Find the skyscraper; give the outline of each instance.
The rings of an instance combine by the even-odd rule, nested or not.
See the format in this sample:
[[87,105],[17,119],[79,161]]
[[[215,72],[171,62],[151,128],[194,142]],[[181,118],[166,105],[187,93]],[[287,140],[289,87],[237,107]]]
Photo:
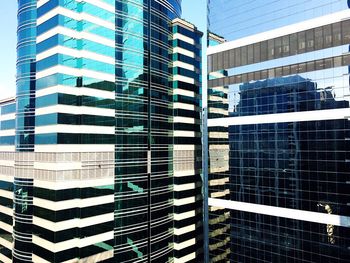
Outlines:
[[[218,211],[225,209],[230,211],[230,232],[219,239],[211,237],[209,242],[222,244],[229,237],[230,253],[220,259],[209,249],[210,262],[347,262],[350,255],[350,188],[349,184],[350,170],[347,153],[349,149],[349,76],[350,12],[347,1],[257,1],[234,1],[210,0],[209,5],[210,30],[227,41],[208,48],[209,91],[208,113],[217,107],[210,103],[209,95],[212,90],[228,87],[228,105],[225,116],[208,116],[209,146],[213,143],[226,145],[229,150],[229,171],[220,172],[218,176],[229,177],[225,186],[209,186],[209,193],[229,188],[229,194],[221,197],[209,197],[209,218],[218,216]],[[212,129],[227,131],[228,137],[217,138],[217,134],[209,134]],[[214,153],[209,150],[209,170],[217,165]],[[217,228],[224,227],[223,223],[217,221]],[[219,71],[228,73],[223,76],[216,75]]]
[[[181,15],[181,1],[131,1],[101,0],[71,1],[61,0],[18,1],[17,94],[16,99],[1,101],[0,134],[0,262],[174,262],[189,262],[201,254],[201,240],[196,238],[197,228],[201,228],[200,161],[195,158],[196,151],[200,151],[199,114],[200,98],[200,34],[195,27],[175,19]],[[188,143],[187,170],[174,173],[174,154],[183,154],[175,147]],[[191,114],[194,133],[185,133],[189,126],[175,118]],[[193,210],[181,202],[183,197],[193,199]],[[176,38],[174,29],[183,27]],[[183,101],[191,110],[181,109]],[[183,218],[182,211],[192,213]],[[179,93],[173,94],[173,87],[178,88]],[[172,60],[178,55],[177,66]],[[178,105],[172,103],[177,99]]]
[[202,181],[201,177],[202,173],[202,166],[201,157],[202,153],[201,140],[201,88],[201,45],[202,33],[193,24],[181,19],[176,19],[172,21],[173,41],[173,52],[172,57],[173,65],[173,103],[174,117],[173,121],[174,135],[174,262],[203,262],[203,222],[202,218],[203,214]]

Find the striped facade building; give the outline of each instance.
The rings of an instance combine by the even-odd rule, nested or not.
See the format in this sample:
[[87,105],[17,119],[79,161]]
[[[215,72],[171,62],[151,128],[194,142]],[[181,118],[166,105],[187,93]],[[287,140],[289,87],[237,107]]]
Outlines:
[[201,142],[201,43],[202,33],[192,24],[180,19],[175,19],[172,24],[173,32],[173,75],[174,73],[173,86],[174,132],[174,247],[174,252],[175,262],[191,262],[195,263],[203,261],[203,230],[202,213],[203,207],[201,170],[202,166],[201,157],[202,153]]
[[[195,151],[200,151],[199,115],[200,73],[199,53],[200,35],[194,27],[175,19],[181,15],[181,0],[138,1],[100,0],[18,0],[17,94],[15,99],[0,101],[0,262],[192,262],[200,253],[200,241],[194,238],[201,226],[200,161],[195,158]],[[175,34],[176,27],[184,27],[187,33]],[[191,125],[197,132],[187,132]],[[172,94],[176,86],[178,93]]]

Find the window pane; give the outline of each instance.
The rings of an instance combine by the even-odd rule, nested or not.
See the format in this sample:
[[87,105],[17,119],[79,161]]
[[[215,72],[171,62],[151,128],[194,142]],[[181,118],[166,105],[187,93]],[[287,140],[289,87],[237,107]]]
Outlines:
[[293,55],[298,54],[298,47],[297,34],[295,33],[296,34],[291,34],[290,37],[290,55]]
[[323,48],[323,28],[321,27],[315,29],[315,49],[318,50]]
[[324,26],[324,47],[327,48],[332,46],[332,29],[331,25],[326,25],[328,26]]
[[241,53],[240,55],[241,50],[242,49],[238,48],[236,49],[235,50],[235,65],[236,67],[241,66]]
[[241,63],[242,65],[246,65],[247,63],[247,48],[248,47],[245,46],[241,47]]
[[261,61],[260,54],[260,43],[256,43],[255,45],[254,43],[254,63],[260,62]]
[[336,46],[341,45],[341,23],[336,23],[332,25],[333,37],[333,45]]
[[346,20],[348,21],[343,21],[342,24],[342,41],[343,39],[342,43],[345,44],[349,44],[350,42],[350,20]]
[[282,39],[282,48],[283,56],[289,56],[290,52],[290,44],[289,35],[285,36]]
[[282,38],[276,38],[275,41],[275,58],[279,58],[282,57]]
[[272,39],[273,40],[268,40],[268,59],[271,60],[269,59],[274,59],[275,55],[274,57],[275,52],[274,51],[274,40]]
[[307,51],[313,51],[314,49],[314,31],[313,29],[311,30],[306,31],[306,39],[307,47]]
[[265,42],[261,42],[261,48],[260,46],[261,52],[261,61],[266,61],[268,57],[267,42],[268,41],[263,41]]
[[302,53],[305,52],[306,44],[306,39],[305,32],[299,32],[298,35],[298,53]]

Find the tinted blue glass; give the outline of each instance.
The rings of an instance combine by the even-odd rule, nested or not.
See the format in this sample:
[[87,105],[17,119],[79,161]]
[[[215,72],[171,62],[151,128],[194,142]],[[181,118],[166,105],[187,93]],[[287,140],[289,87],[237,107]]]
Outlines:
[[209,15],[209,23],[210,31],[223,37],[228,40],[232,40],[253,34],[266,31],[291,24],[300,22],[309,19],[343,10],[348,8],[347,1],[330,0],[322,1],[310,1],[298,0],[292,1],[276,0],[265,0],[249,1],[241,0],[237,1],[225,0],[209,0],[209,6],[210,10]]
[[0,145],[14,145],[15,143],[15,136],[0,136]]
[[5,130],[14,129],[15,127],[15,121],[14,119],[12,120],[8,120],[0,122],[0,130]]
[[1,107],[1,112],[2,116],[4,114],[15,113],[16,109],[16,104],[10,104],[2,106]]

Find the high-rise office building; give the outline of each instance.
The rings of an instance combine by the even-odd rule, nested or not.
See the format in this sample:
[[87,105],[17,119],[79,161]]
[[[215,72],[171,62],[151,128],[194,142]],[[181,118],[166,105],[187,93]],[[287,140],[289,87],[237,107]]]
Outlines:
[[202,165],[201,158],[202,154],[201,139],[201,46],[202,33],[192,24],[179,18],[172,21],[173,43],[173,52],[172,57],[173,65],[173,103],[174,117],[173,121],[174,125],[174,150],[173,154],[174,162],[174,263],[186,262],[193,263],[203,262],[203,224],[202,217],[203,213],[202,182]]
[[18,0],[17,94],[15,99],[1,101],[0,132],[0,262],[194,262],[201,254],[201,239],[196,237],[201,228],[200,160],[195,157],[200,148],[200,34],[194,26],[177,19],[181,14],[181,1],[77,0]]
[[14,192],[13,194],[14,182],[14,155],[13,150],[15,130],[15,113],[16,109],[15,98],[9,98],[11,99],[0,100],[0,145],[1,149],[0,154],[0,223],[0,262],[9,262],[12,257],[13,231],[13,218],[14,214],[13,209],[13,200]]
[[[208,96],[208,113],[216,109],[209,96],[212,90],[228,87],[228,105],[225,116],[208,116],[209,170],[223,160],[215,159],[215,153],[210,150],[212,143],[225,145],[229,150],[229,171],[219,172],[218,178],[229,178],[224,186],[209,185],[209,193],[229,189],[229,194],[219,197],[209,196],[209,218],[221,217],[221,210],[226,209],[230,212],[229,230],[218,239],[209,235],[209,244],[224,244],[228,239],[230,249],[225,258],[208,249],[211,262],[348,262],[350,255],[350,213],[349,118],[350,114],[349,103],[350,90],[349,79],[350,10],[347,1],[328,0],[324,1],[249,1],[209,0],[209,30],[227,41],[208,48],[208,69],[209,73]],[[210,130],[220,130],[228,134],[218,139],[218,134]],[[225,222],[216,221],[217,229],[224,226]],[[225,255],[226,247],[221,250],[221,255]],[[226,72],[221,77],[217,72]]]

